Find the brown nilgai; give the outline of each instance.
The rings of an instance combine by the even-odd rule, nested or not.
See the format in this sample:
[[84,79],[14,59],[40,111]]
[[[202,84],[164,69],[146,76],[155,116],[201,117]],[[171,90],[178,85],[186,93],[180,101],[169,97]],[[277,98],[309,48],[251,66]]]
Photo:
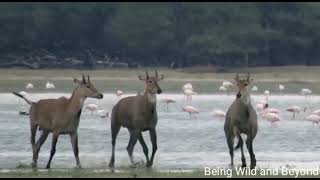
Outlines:
[[[153,163],[154,158],[157,148],[157,142],[156,127],[158,119],[157,117],[156,102],[156,94],[160,94],[162,91],[158,84],[158,82],[164,78],[164,76],[158,77],[157,71],[155,71],[155,76],[151,78],[146,70],[146,77],[139,75],[139,79],[145,83],[145,87],[144,94],[135,96],[127,97],[120,100],[113,108],[111,116],[112,154],[109,166],[112,170],[114,168],[115,154],[115,148],[116,138],[121,126],[127,128],[130,134],[130,139],[127,147],[127,151],[133,168],[137,164],[133,162],[133,150],[135,145],[138,140],[142,147],[147,161],[146,166],[151,167]],[[152,152],[151,157],[149,160],[148,152],[148,148],[143,138],[142,133],[144,131],[149,131],[150,136],[152,145]]]
[[[61,97],[57,99],[42,99],[37,102],[33,102],[27,99],[19,93],[13,92],[16,96],[23,98],[27,103],[31,105],[29,112],[30,123],[31,127],[31,141],[33,152],[33,160],[32,167],[36,169],[37,165],[38,155],[41,147],[48,137],[49,133],[53,133],[52,140],[52,144],[50,156],[49,160],[47,164],[46,168],[49,169],[53,157],[56,151],[56,145],[59,135],[63,134],[65,135],[69,133],[77,167],[81,168],[80,161],[78,155],[79,154],[78,147],[78,136],[77,131],[80,119],[81,112],[84,102],[88,97],[93,98],[102,99],[103,95],[99,92],[97,90],[91,82],[89,75],[86,81],[84,74],[81,81],[74,79],[74,83],[78,84],[73,92],[71,98]],[[38,129],[43,132],[35,144],[35,138],[37,130]]]
[[[225,134],[231,158],[231,167],[233,164],[234,150],[241,148],[241,155],[242,167],[246,167],[246,162],[243,150],[243,141],[241,137],[241,133],[247,135],[246,145],[250,155],[251,163],[250,167],[251,169],[255,168],[256,164],[256,160],[255,155],[253,151],[253,141],[258,131],[257,115],[255,110],[251,103],[250,95],[249,90],[252,83],[253,79],[250,79],[250,75],[249,72],[246,78],[240,80],[238,74],[236,75],[235,79],[238,89],[237,96],[233,103],[227,112],[224,127]],[[234,140],[236,136],[238,139],[238,145],[234,148]]]

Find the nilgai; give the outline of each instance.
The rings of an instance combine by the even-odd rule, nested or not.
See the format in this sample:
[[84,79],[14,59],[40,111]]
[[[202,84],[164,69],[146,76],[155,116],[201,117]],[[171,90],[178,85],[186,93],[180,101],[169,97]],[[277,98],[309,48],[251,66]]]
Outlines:
[[[112,148],[112,154],[109,165],[110,168],[114,168],[115,154],[115,148],[116,138],[119,131],[121,127],[127,128],[130,134],[130,139],[127,147],[127,151],[131,162],[134,167],[135,164],[133,158],[133,149],[138,139],[142,147],[147,161],[146,166],[150,168],[153,164],[154,156],[156,152],[157,148],[157,142],[156,127],[158,119],[157,115],[156,104],[156,94],[160,94],[162,91],[158,84],[158,82],[164,78],[164,76],[158,77],[157,70],[154,77],[149,77],[147,70],[145,78],[139,75],[139,79],[145,82],[145,87],[144,94],[135,96],[127,97],[122,99],[113,107],[111,117]],[[150,160],[148,154],[148,148],[143,138],[142,133],[144,131],[149,131],[150,136],[153,149],[152,150],[152,154]]]
[[[246,167],[246,162],[245,157],[243,151],[243,141],[241,137],[242,133],[247,135],[246,145],[248,150],[250,154],[251,164],[250,168],[255,168],[256,164],[256,160],[255,155],[253,151],[253,141],[256,136],[258,129],[257,115],[255,110],[251,103],[250,94],[248,89],[254,79],[250,79],[250,75],[248,72],[247,78],[240,80],[238,74],[236,75],[235,80],[237,84],[238,90],[237,96],[233,103],[228,110],[226,116],[224,127],[225,134],[231,158],[231,166],[233,166],[234,149],[242,148],[241,149],[241,153],[242,167]],[[234,148],[234,139],[237,135],[238,139],[238,145]]]
[[[76,162],[77,167],[81,169],[81,166],[78,155],[78,136],[77,131],[80,119],[82,109],[85,99],[89,97],[92,98],[102,99],[103,95],[99,92],[98,92],[94,86],[90,81],[89,75],[87,81],[84,76],[84,74],[81,81],[74,79],[74,83],[78,84],[78,85],[73,92],[71,98],[61,97],[57,99],[42,99],[37,102],[33,102],[29,100],[20,94],[15,92],[12,93],[24,99],[27,103],[31,105],[29,112],[30,123],[31,127],[31,141],[33,152],[33,161],[32,166],[33,168],[37,167],[38,155],[41,147],[51,132],[53,133],[52,142],[52,146],[49,160],[46,167],[49,170],[51,162],[56,150],[56,145],[59,135],[64,134],[69,134]],[[42,133],[36,144],[35,142],[35,138],[38,127],[41,131],[42,129]]]

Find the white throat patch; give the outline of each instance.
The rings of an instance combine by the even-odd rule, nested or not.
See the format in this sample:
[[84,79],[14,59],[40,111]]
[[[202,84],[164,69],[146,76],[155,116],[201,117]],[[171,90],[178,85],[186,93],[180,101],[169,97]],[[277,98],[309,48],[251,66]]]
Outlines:
[[241,100],[245,105],[249,105],[250,101],[251,103],[250,96],[250,95],[247,91],[245,94],[244,92],[241,96]]
[[150,103],[156,103],[156,94],[148,94],[148,99]]

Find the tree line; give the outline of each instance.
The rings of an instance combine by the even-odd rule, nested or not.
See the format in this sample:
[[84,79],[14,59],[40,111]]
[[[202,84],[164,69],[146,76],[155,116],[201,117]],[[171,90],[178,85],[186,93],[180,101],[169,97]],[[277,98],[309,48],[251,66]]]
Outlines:
[[9,67],[21,65],[30,68],[77,68],[97,68],[97,66],[127,66],[131,67],[146,66],[185,67],[196,65],[210,65],[222,67],[242,67],[265,66],[298,65],[319,65],[320,51],[320,3],[316,2],[80,2],[76,3],[58,2],[2,2],[0,6],[0,67]]

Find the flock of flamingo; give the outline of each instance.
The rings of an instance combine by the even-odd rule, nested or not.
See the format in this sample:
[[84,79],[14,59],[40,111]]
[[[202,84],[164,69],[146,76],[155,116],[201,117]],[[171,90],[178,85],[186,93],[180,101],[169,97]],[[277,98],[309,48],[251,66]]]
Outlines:
[[[269,102],[268,104],[270,92],[268,89],[264,91],[265,98],[258,101],[255,105],[257,111],[258,111],[261,118],[271,123],[271,125],[276,126],[276,122],[283,120],[280,115],[281,114],[279,109],[269,107]],[[88,104],[85,108],[91,112],[92,115],[95,111],[101,118],[109,118],[109,112],[99,108],[99,106],[95,104]],[[313,122],[313,125],[320,124],[320,109],[312,111],[302,119],[308,121]],[[198,94],[194,90],[192,84],[188,82],[188,83],[184,84],[182,88],[184,96],[187,100],[192,101],[192,95]],[[221,86],[219,87],[219,91],[225,92],[229,95],[231,91],[234,86],[233,83],[227,81],[223,81]],[[193,114],[198,114],[199,110],[190,104],[186,106],[182,107],[182,111],[187,112],[191,118]],[[292,119],[295,119],[296,115],[302,111],[300,106],[294,105],[286,108],[285,110],[292,113]],[[216,109],[209,113],[213,116],[216,117],[222,121],[225,119],[226,113],[225,111]],[[168,111],[170,103],[175,103],[176,101],[170,98],[162,98],[161,101],[166,104],[166,110]],[[298,93],[306,97],[312,94],[312,90],[304,88]],[[45,89],[54,89],[55,85],[48,81],[45,85]],[[124,92],[118,89],[115,94],[120,99],[124,94]],[[280,83],[278,87],[280,92],[285,91],[285,86]],[[33,83],[28,83],[25,88],[28,89],[33,89],[34,87]],[[251,88],[251,92],[257,92],[259,88],[255,85]],[[21,95],[25,96],[29,95],[24,91],[20,91]],[[306,112],[307,108],[303,108],[303,112]]]

